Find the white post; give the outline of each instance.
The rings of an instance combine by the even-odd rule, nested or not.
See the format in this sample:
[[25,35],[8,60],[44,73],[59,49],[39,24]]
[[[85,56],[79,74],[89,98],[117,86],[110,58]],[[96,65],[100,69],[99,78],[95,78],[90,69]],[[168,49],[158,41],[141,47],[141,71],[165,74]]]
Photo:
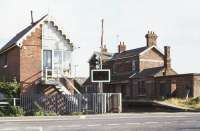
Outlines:
[[48,73],[47,66],[45,69],[45,81],[47,81]]
[[122,95],[123,94],[119,93],[119,98],[118,96],[119,100],[118,98],[119,102],[119,111],[117,112],[121,113],[122,111]]
[[13,98],[13,105],[16,106],[16,98]]
[[107,93],[104,93],[104,113],[106,113],[106,111],[107,99],[106,100],[107,96]]

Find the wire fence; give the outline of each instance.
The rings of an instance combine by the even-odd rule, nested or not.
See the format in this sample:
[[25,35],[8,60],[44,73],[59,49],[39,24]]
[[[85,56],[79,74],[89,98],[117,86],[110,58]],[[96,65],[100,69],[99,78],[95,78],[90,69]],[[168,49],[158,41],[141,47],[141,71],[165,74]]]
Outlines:
[[47,96],[41,95],[21,95],[20,98],[20,106],[24,108],[25,111],[32,111],[38,109],[45,111],[56,112],[56,113],[65,114],[75,112],[79,112],[96,113],[100,113],[117,112],[121,112],[122,110],[122,102],[121,93],[90,93],[88,94],[64,95],[60,94],[59,94]]

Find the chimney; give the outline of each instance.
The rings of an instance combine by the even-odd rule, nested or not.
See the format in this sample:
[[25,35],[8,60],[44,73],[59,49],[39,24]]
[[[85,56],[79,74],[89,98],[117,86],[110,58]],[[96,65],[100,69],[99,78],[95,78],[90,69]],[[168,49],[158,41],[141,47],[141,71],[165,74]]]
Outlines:
[[34,23],[33,15],[33,11],[31,9],[31,25],[35,24]]
[[107,48],[105,44],[101,50],[101,52],[106,53],[107,52]]
[[126,46],[124,42],[120,42],[120,44],[118,46],[118,53],[122,53],[122,52],[126,51]]
[[164,65],[165,71],[165,75],[167,75],[167,71],[171,68],[171,64],[170,51],[170,47],[168,46],[164,46]]
[[147,46],[148,47],[150,47],[154,45],[156,46],[157,41],[157,37],[159,37],[152,31],[147,31],[149,32],[145,35]]

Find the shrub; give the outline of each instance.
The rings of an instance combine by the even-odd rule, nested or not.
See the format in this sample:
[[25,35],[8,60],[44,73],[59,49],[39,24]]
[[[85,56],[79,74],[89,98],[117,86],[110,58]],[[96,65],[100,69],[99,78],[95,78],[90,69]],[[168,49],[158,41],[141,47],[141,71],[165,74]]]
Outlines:
[[0,116],[24,116],[25,112],[24,111],[21,107],[7,106],[5,107],[1,107],[0,110]]
[[24,108],[12,106],[11,109],[12,107],[12,112],[14,115],[15,116],[24,116],[25,115],[25,111],[22,109]]
[[54,112],[48,111],[39,110],[37,109],[38,110],[33,110],[25,113],[25,116],[57,116],[58,114]]
[[5,96],[7,98],[14,98],[19,97],[20,91],[20,85],[16,82],[0,82],[0,92],[2,92]]

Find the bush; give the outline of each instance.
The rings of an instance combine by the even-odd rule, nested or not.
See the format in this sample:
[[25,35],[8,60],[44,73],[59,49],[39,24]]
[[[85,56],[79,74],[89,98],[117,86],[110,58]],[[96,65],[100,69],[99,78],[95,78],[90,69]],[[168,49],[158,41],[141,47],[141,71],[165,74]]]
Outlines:
[[5,107],[1,107],[0,110],[0,116],[24,116],[25,112],[24,111],[21,107],[7,106]]
[[16,82],[0,82],[0,92],[4,94],[6,98],[18,98],[20,93],[20,85]]
[[14,115],[15,116],[24,116],[25,114],[25,110],[24,112],[23,108],[19,107],[16,107],[12,106],[12,112]]

